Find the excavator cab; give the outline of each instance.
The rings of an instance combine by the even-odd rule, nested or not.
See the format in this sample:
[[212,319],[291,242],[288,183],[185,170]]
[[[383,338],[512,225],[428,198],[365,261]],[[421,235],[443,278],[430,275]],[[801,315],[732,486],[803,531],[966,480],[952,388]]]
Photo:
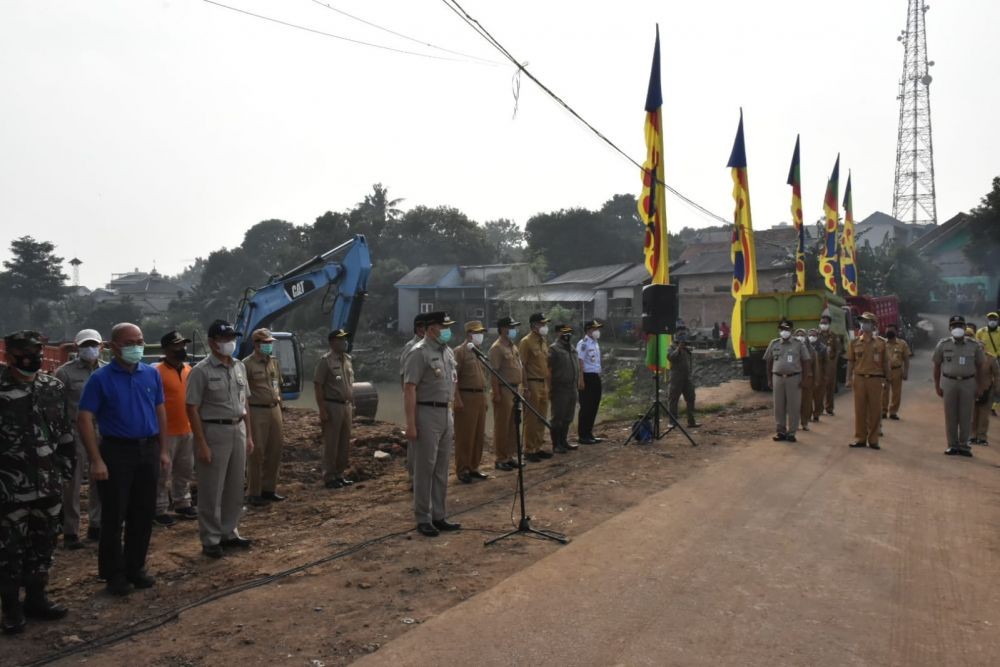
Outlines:
[[303,385],[303,375],[301,347],[294,333],[284,332],[271,332],[274,339],[273,355],[278,362],[281,374],[281,392],[283,401],[290,401],[298,399],[301,393]]

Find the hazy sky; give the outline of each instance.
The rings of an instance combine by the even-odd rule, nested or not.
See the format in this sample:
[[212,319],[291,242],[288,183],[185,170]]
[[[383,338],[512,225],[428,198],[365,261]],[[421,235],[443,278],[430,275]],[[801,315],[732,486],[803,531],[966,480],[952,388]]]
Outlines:
[[[639,191],[639,171],[597,139],[525,78],[521,84],[518,114],[513,119],[512,68],[396,54],[284,27],[196,0],[0,0],[0,256],[6,259],[9,240],[24,233],[56,243],[58,254],[82,259],[82,283],[104,285],[111,273],[155,266],[170,274],[219,247],[238,245],[247,227],[269,217],[307,224],[324,211],[351,208],[379,181],[408,206],[452,204],[479,222],[506,216],[522,225],[533,213],[575,206],[597,207],[614,193]],[[801,132],[804,209],[807,222],[820,217],[826,180],[839,150],[844,170],[853,169],[855,211],[859,219],[876,209],[891,212],[902,49],[894,38],[905,23],[906,0],[725,0],[709,1],[465,0],[465,8],[543,81],[633,157],[643,160],[643,111],[656,21],[661,29],[667,182],[727,219],[732,212],[731,180],[725,167],[742,105],[745,117],[753,215],[758,229],[788,219],[790,189],[784,184],[796,134]],[[984,0],[935,1],[927,15],[929,54],[936,63],[931,91],[939,219],[975,206],[1000,170],[1000,89],[995,84],[1000,65],[995,29],[1000,23],[1000,3]],[[330,5],[427,42],[494,61],[500,56],[438,0],[328,0]],[[452,57],[360,24],[309,0],[222,0],[238,8],[361,40]],[[710,226],[713,221],[668,195],[668,226]]]

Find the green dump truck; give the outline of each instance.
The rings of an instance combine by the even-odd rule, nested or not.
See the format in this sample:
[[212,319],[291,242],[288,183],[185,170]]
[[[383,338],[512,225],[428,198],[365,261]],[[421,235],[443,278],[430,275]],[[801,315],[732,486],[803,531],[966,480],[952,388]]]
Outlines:
[[[841,297],[822,291],[807,291],[803,292],[775,292],[744,296],[742,300],[742,328],[748,354],[742,359],[744,376],[749,376],[752,389],[759,391],[768,391],[767,367],[763,357],[768,345],[777,335],[779,322],[786,318],[792,321],[796,328],[818,328],[820,318],[824,313],[831,316],[831,329],[846,344],[855,330],[852,312]],[[839,364],[838,380],[843,381],[845,362],[842,357]]]

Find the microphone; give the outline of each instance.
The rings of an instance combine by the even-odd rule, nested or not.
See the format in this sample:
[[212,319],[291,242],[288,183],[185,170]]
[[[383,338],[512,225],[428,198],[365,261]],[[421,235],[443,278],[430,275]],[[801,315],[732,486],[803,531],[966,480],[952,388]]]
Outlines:
[[487,355],[483,352],[475,345],[471,345],[470,348],[474,353],[478,357],[483,360],[487,360],[488,359]]

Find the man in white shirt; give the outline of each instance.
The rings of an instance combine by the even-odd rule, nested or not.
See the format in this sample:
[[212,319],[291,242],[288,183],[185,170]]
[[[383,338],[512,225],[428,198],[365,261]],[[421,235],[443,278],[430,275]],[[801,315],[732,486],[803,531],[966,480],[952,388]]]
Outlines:
[[598,342],[603,324],[595,319],[584,324],[586,335],[577,343],[576,350],[580,365],[578,432],[578,443],[589,445],[600,443],[602,439],[594,437],[593,428],[602,395],[601,374],[601,355]]

